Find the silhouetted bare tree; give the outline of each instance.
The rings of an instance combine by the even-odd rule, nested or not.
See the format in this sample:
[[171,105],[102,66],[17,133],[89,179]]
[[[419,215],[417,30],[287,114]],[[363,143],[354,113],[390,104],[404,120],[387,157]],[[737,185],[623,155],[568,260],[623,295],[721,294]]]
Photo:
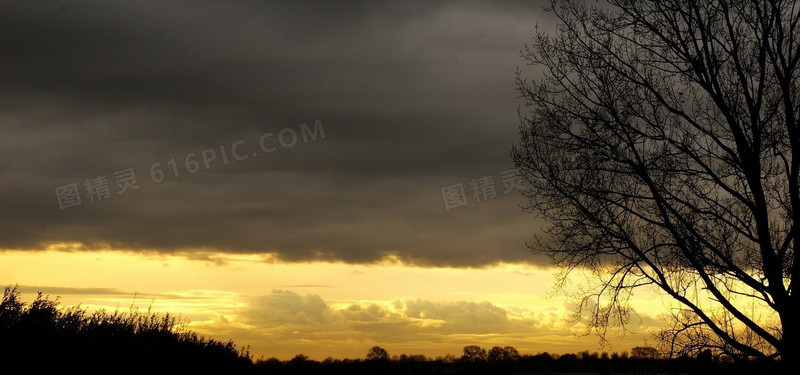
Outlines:
[[484,349],[476,345],[471,345],[463,347],[463,355],[461,356],[461,360],[469,362],[485,361],[487,358],[487,351]]
[[517,86],[528,107],[521,115],[521,141],[511,153],[520,173],[528,182],[529,210],[540,213],[551,225],[532,248],[546,253],[567,273],[578,268],[592,272],[599,285],[582,296],[582,310],[591,312],[593,328],[603,336],[610,325],[624,325],[630,318],[628,299],[633,289],[654,285],[677,301],[673,322],[660,336],[672,353],[710,349],[738,358],[780,358],[789,368],[796,368],[800,352],[800,306],[794,283],[799,272],[794,247],[800,240],[800,115],[798,62],[800,58],[800,4],[794,1],[673,1],[613,0],[592,8],[580,1],[555,1],[551,8],[562,24],[552,35],[538,31],[522,56],[545,74],[532,82],[518,73]]
[[499,347],[501,346],[493,346],[487,353],[487,360],[496,362],[497,361],[514,361],[518,360],[521,356],[517,349],[511,346]]
[[389,355],[387,351],[383,348],[379,346],[374,346],[370,348],[366,356],[366,359],[369,360],[385,361],[389,360]]
[[660,353],[656,348],[647,346],[638,346],[631,349],[631,358],[642,358],[655,359],[659,357]]

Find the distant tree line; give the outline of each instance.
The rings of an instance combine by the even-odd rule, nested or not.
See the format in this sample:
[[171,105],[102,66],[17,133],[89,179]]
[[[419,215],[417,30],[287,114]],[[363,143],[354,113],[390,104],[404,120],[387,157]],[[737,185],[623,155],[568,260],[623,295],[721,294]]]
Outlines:
[[695,357],[666,358],[655,348],[648,346],[635,347],[629,352],[616,353],[583,351],[576,354],[555,355],[546,352],[533,355],[521,354],[512,346],[494,346],[488,350],[476,345],[464,346],[462,356],[450,354],[433,358],[420,354],[409,354],[391,355],[385,348],[374,346],[368,350],[365,359],[336,359],[329,357],[322,361],[315,361],[302,354],[285,361],[274,358],[256,361],[255,366],[259,373],[280,374],[536,374],[559,373],[608,374],[620,373],[659,374],[761,374],[778,372],[774,362],[751,361],[735,362],[726,357],[714,357],[709,350]]

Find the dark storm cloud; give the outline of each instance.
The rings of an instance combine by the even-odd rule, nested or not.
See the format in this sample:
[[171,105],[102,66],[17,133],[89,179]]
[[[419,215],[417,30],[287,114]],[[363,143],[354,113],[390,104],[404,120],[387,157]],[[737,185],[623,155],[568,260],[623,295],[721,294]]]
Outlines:
[[[532,261],[523,244],[538,230],[535,221],[519,209],[520,197],[504,194],[499,173],[510,167],[508,152],[516,137],[516,98],[512,80],[519,50],[532,34],[534,24],[549,22],[538,3],[490,2],[354,2],[338,8],[323,2],[182,2],[94,1],[47,2],[5,1],[0,8],[0,248],[39,249],[52,242],[79,242],[87,249],[108,245],[120,248],[168,251],[179,249],[209,249],[240,252],[275,252],[286,260],[333,259],[366,263],[391,254],[421,264],[476,266],[502,261]],[[486,175],[494,175],[498,198],[445,211],[440,187],[463,182]],[[100,175],[108,177],[112,198],[91,203],[83,190],[81,206],[60,210],[53,189]],[[261,134],[293,128],[299,144],[255,157]],[[219,155],[210,167],[190,175],[182,168],[185,156],[211,148]],[[118,194],[113,172],[134,167],[140,189]],[[222,162],[219,148],[243,139],[249,160]],[[310,128],[321,118],[326,137],[303,141],[301,122]],[[154,183],[148,170],[156,162],[168,175],[161,184]],[[166,163],[173,157],[181,167],[181,176],[174,179]]]

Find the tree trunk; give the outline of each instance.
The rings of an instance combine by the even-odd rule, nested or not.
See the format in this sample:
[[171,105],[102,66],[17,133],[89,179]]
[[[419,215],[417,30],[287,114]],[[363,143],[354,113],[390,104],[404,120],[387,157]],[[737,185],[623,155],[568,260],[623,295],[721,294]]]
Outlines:
[[791,295],[788,300],[788,307],[783,315],[781,313],[782,327],[782,336],[781,361],[782,373],[787,374],[797,374],[800,369],[800,314],[800,310],[797,298]]

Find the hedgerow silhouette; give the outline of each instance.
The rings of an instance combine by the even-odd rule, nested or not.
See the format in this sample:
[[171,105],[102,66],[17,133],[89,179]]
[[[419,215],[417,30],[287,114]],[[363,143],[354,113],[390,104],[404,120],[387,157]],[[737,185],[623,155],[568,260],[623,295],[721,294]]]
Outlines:
[[253,369],[252,360],[246,348],[237,349],[233,341],[224,342],[204,338],[182,327],[182,322],[174,315],[142,312],[132,307],[129,311],[90,311],[80,307],[59,308],[59,299],[51,299],[41,293],[29,304],[22,302],[17,287],[4,289],[0,312],[0,356],[19,363],[35,373],[52,370],[62,371],[71,369],[91,372],[124,370],[161,373],[171,371],[202,373],[221,371],[225,373],[242,373]]

